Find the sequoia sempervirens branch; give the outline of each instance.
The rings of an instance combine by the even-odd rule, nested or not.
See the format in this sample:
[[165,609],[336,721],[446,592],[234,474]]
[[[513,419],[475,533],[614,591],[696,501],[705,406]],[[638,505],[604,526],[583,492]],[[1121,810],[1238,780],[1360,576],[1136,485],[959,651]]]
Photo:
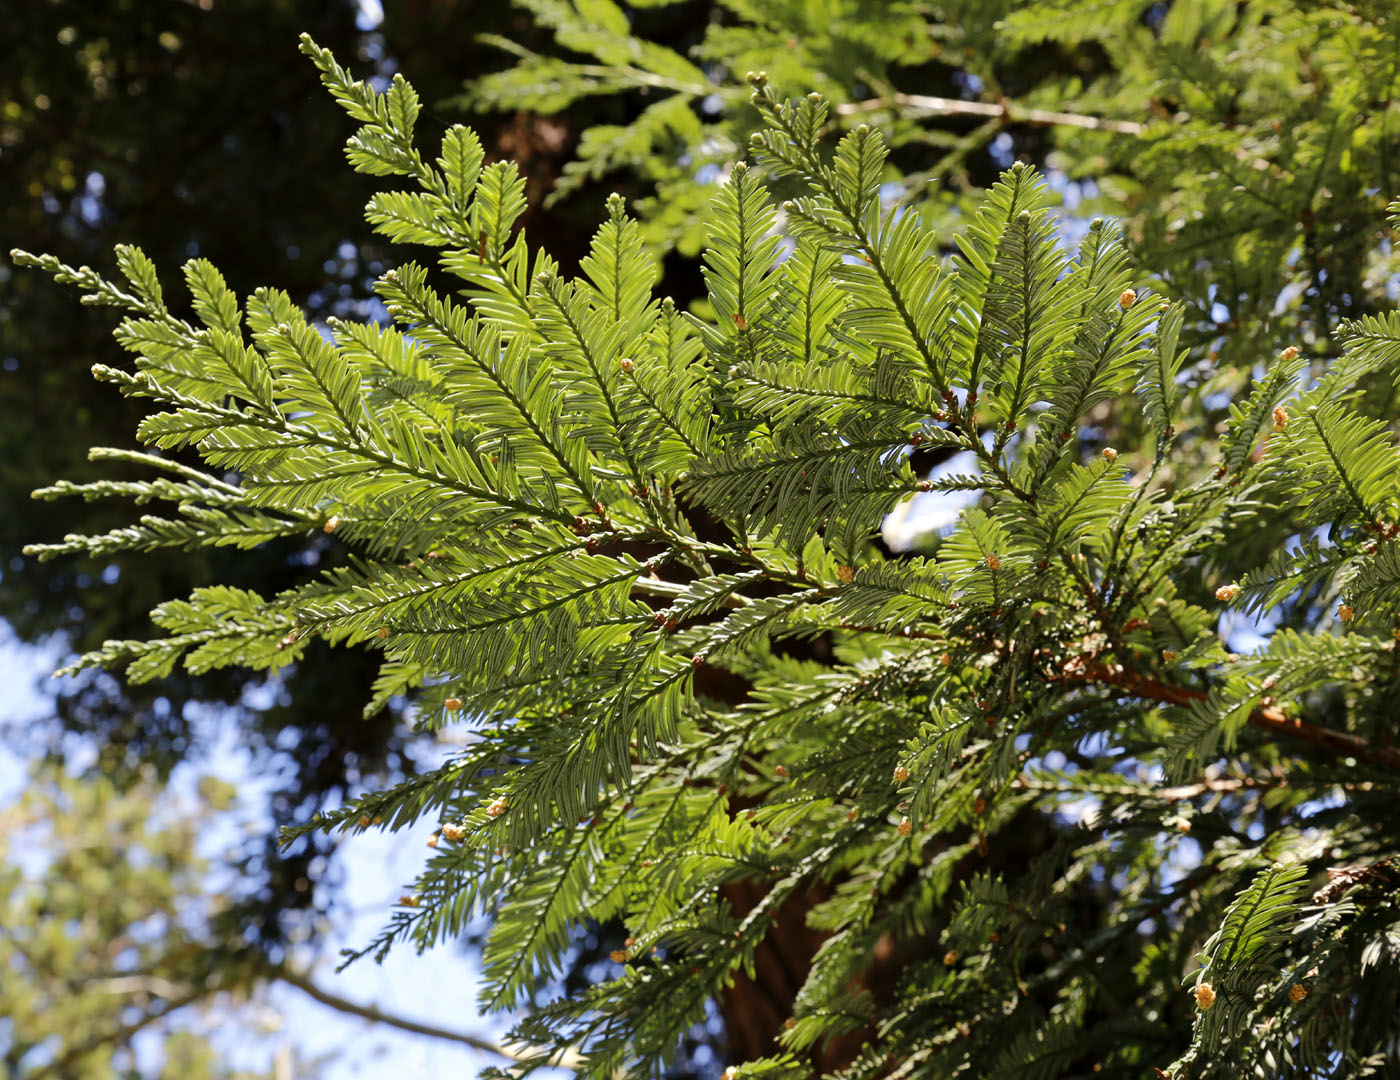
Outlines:
[[[1400,771],[1400,748],[1373,745],[1362,738],[1315,725],[1287,715],[1275,706],[1262,706],[1251,710],[1248,719],[1250,725],[1277,734],[1287,735],[1379,767]],[[1205,699],[1208,694],[1195,689],[1164,683],[1120,665],[1093,665],[1066,677],[1078,681],[1114,686],[1138,697],[1181,706]]]
[[896,108],[914,115],[962,115],[1005,119],[1009,122],[1048,126],[1064,126],[1141,136],[1145,126],[1134,121],[1116,120],[1074,113],[1014,106],[1009,103],[993,103],[953,99],[924,95],[897,93],[889,96],[836,105],[836,112],[841,115],[852,115],[889,108]]

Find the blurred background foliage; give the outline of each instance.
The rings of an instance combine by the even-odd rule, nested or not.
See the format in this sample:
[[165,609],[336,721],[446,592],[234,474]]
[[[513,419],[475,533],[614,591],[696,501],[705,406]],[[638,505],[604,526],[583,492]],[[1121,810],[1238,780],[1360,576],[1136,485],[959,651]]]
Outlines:
[[[1383,212],[1394,191],[1400,16],[1392,2],[1070,0],[384,0],[383,5],[336,0],[21,0],[0,37],[0,234],[12,246],[106,268],[114,242],[138,243],[167,275],[195,253],[214,261],[237,292],[275,283],[316,316],[375,317],[368,286],[388,256],[361,218],[371,186],[342,165],[343,124],[294,44],[304,30],[360,70],[410,73],[435,124],[469,119],[494,155],[522,163],[532,207],[525,224],[569,270],[586,247],[608,191],[622,191],[665,260],[660,292],[695,303],[704,208],[756,122],[743,75],[761,68],[782,92],[828,94],[841,125],[881,125],[910,184],[887,190],[941,226],[947,256],[975,193],[1015,159],[1045,167],[1072,223],[1100,213],[1124,219],[1144,280],[1190,304],[1192,423],[1216,425],[1254,366],[1287,343],[1326,358],[1338,324],[1393,300],[1396,268]],[[246,995],[295,941],[323,934],[336,903],[336,862],[329,838],[277,851],[277,832],[375,779],[413,769],[411,711],[401,702],[366,720],[361,711],[377,671],[371,656],[317,649],[277,680],[219,672],[135,688],[98,674],[64,683],[42,723],[4,726],[5,741],[40,764],[6,821],[45,838],[42,869],[1,848],[0,1056],[11,1074],[142,1075],[122,1059],[132,1032],[185,1005],[179,986]],[[0,263],[0,613],[18,640],[80,653],[111,637],[145,637],[152,605],[213,581],[272,590],[342,557],[332,540],[134,560],[33,562],[23,544],[122,525],[123,509],[68,501],[29,502],[29,491],[58,477],[89,479],[89,445],[131,446],[141,404],[92,381],[89,365],[118,356],[105,323],[37,275],[15,274]],[[270,782],[264,827],[205,867],[189,827],[167,819],[161,791],[179,765],[197,771],[228,738]],[[197,1035],[185,1030],[167,1040],[167,1075],[224,1076]],[[613,943],[600,927],[581,946],[568,986],[584,982]],[[1137,415],[1105,406],[1096,437],[1136,445]],[[151,976],[133,1000],[79,992],[124,977],[131,963]],[[1242,565],[1278,539],[1242,536]],[[1368,407],[1387,414],[1395,388],[1377,386]],[[217,819],[228,797],[207,793],[198,813]],[[199,931],[144,935],[138,927],[162,922]],[[724,1040],[722,1018],[690,1048]],[[60,948],[54,926],[77,936]]]
[[130,1041],[144,1029],[183,1009],[183,1026],[167,1035],[159,1076],[187,1080],[252,1080],[257,1074],[230,1071],[219,1062],[206,1030],[229,1022],[256,1023],[257,1015],[245,1006],[252,983],[244,966],[233,963],[218,935],[224,901],[212,880],[208,851],[201,851],[199,823],[230,808],[233,792],[225,785],[207,781],[182,799],[163,792],[153,770],[122,786],[102,777],[75,778],[50,765],[36,768],[23,795],[0,811],[0,959],[0,1017],[5,1018],[0,1057],[6,1075],[103,1080],[142,1074]]

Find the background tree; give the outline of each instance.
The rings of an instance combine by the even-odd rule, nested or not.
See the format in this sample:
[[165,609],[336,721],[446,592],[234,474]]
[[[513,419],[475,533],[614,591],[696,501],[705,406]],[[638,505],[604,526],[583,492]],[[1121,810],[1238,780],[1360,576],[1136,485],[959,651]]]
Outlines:
[[[207,775],[192,784],[184,773],[175,790],[160,781],[153,767],[119,785],[103,777],[74,777],[48,764],[40,764],[20,796],[0,809],[0,923],[6,930],[0,945],[0,1014],[0,1064],[7,1079],[152,1077],[231,1080],[313,1078],[344,1055],[305,1053],[295,1016],[267,992],[279,984],[355,1021],[472,1047],[499,1058],[505,1052],[490,1038],[386,1011],[336,992],[325,972],[312,971],[305,946],[274,960],[256,943],[238,940],[237,894],[226,882],[237,866],[221,848],[239,834],[231,823],[248,821],[250,807],[237,805],[232,784]],[[271,1063],[266,1074],[224,1060],[230,1047],[267,1049]]]
[[24,794],[0,815],[0,919],[6,930],[0,945],[0,1011],[6,1022],[0,1033],[0,1060],[6,1077],[79,1077],[94,1080],[141,1074],[133,1039],[179,1009],[186,1018],[203,1005],[211,1014],[165,1040],[161,1076],[212,1080],[237,1075],[220,1064],[208,1036],[214,1018],[239,1014],[230,999],[245,995],[251,984],[226,964],[214,965],[207,932],[219,916],[206,877],[212,867],[198,855],[199,821],[228,806],[233,792],[213,782],[183,801],[157,793],[153,772],[121,790],[107,780],[79,781],[46,767],[33,775]]

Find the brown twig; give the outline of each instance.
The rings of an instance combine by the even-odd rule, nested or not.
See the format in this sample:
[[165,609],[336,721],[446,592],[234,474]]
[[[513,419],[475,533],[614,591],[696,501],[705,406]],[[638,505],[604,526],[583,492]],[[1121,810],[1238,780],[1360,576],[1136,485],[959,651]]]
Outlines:
[[[1249,724],[1275,734],[1287,735],[1379,767],[1400,771],[1400,749],[1376,746],[1359,737],[1315,725],[1288,715],[1276,707],[1265,706],[1252,709],[1247,720]],[[1071,676],[1077,680],[1113,686],[1140,697],[1180,706],[1206,699],[1207,693],[1195,689],[1168,684],[1119,665],[1095,665]]]
[[1008,122],[1048,126],[1067,126],[1132,135],[1141,135],[1145,129],[1143,124],[1131,121],[1115,120],[1073,113],[1013,106],[1009,103],[993,103],[944,98],[933,96],[896,93],[891,96],[841,104],[835,108],[839,115],[852,115],[895,107],[911,114],[938,115],[963,115],[1004,119]]
[[1154,788],[1092,784],[1078,786],[1037,781],[1023,776],[1012,781],[1017,790],[1072,795],[1109,795],[1127,798],[1150,799],[1171,804],[1194,799],[1207,794],[1228,794],[1243,790],[1272,788],[1283,784],[1282,780],[1245,777],[1206,778],[1189,784],[1168,788]]

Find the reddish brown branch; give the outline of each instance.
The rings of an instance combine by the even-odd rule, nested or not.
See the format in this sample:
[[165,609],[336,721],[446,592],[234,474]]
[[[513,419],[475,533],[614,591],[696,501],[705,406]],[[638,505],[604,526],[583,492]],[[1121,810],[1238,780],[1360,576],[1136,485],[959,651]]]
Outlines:
[[[1249,724],[1275,734],[1282,734],[1306,741],[1340,755],[1348,756],[1375,766],[1400,772],[1400,748],[1374,746],[1362,738],[1315,725],[1294,717],[1273,706],[1266,706],[1252,709],[1247,720]],[[1070,677],[1081,681],[1117,687],[1139,697],[1174,705],[1185,706],[1208,697],[1203,691],[1165,683],[1118,665],[1096,665]]]

